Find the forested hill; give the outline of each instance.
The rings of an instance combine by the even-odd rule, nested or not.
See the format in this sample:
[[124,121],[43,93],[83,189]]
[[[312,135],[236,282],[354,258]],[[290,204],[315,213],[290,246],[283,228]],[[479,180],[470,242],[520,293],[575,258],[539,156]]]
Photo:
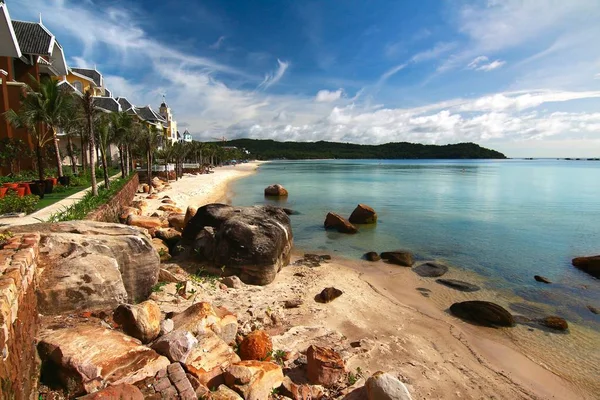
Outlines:
[[225,146],[234,146],[248,150],[252,156],[262,160],[277,159],[417,159],[506,159],[505,155],[494,150],[487,149],[473,143],[463,143],[447,145],[426,145],[403,142],[399,143],[390,143],[379,145],[363,145],[322,141],[316,142],[279,142],[272,140],[237,139],[226,142]]

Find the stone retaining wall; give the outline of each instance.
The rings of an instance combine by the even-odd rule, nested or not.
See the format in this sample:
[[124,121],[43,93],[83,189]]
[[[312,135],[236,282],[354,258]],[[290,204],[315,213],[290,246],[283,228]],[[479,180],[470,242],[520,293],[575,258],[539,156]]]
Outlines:
[[139,177],[136,172],[134,175],[116,195],[105,204],[100,207],[86,216],[85,220],[91,220],[101,222],[112,222],[119,223],[119,215],[122,208],[130,205],[137,191],[139,183]]
[[36,294],[37,280],[36,272],[39,249],[40,235],[35,233],[12,236],[0,250],[0,398],[21,400],[30,399],[37,386],[37,382],[39,375],[39,365],[36,354],[35,338],[37,334],[38,324],[38,315]]

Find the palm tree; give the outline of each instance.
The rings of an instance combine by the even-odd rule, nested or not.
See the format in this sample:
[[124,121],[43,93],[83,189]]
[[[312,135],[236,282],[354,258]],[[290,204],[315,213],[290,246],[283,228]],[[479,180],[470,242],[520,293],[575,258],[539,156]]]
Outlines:
[[[61,122],[61,126],[63,133],[67,140],[67,153],[71,163],[72,174],[77,174],[77,169],[73,139],[76,134],[81,135],[84,130],[84,120],[81,114],[81,108],[76,106],[76,101],[75,94],[73,94],[74,98],[70,101],[72,102],[71,107],[67,107],[63,115],[63,121]],[[82,139],[81,144],[83,150],[84,145],[84,141]]]
[[105,189],[110,189],[110,182],[108,174],[108,167],[106,153],[111,141],[110,132],[110,120],[108,114],[100,113],[95,120],[95,130],[97,138],[97,143],[100,150],[104,181]]
[[189,144],[184,142],[177,142],[173,144],[173,156],[175,160],[175,173],[176,181],[182,174],[182,163],[188,153],[190,149]]
[[129,175],[129,155],[128,148],[132,135],[131,136],[133,121],[132,116],[125,112],[110,113],[111,122],[110,126],[112,131],[111,135],[113,139],[118,147],[121,167],[122,177]]
[[169,181],[169,177],[168,164],[172,158],[174,153],[174,147],[173,143],[168,140],[167,140],[165,144],[162,149],[161,149],[156,152],[156,158],[161,159],[162,159],[165,166],[165,170],[167,182]]
[[147,166],[148,183],[151,187],[152,181],[152,157],[158,145],[160,132],[155,126],[149,126],[145,129],[141,129],[138,142],[141,151],[145,154],[146,158]]
[[93,196],[98,196],[98,190],[95,171],[96,163],[96,149],[94,133],[94,123],[93,123],[95,112],[93,96],[89,89],[81,98],[80,103],[85,120],[85,125],[88,142],[88,149],[90,160],[91,178],[92,192]]

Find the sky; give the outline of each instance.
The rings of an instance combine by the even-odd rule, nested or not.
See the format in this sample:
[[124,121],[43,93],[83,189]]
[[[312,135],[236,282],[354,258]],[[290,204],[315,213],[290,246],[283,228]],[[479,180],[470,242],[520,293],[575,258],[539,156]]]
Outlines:
[[406,141],[433,144],[472,142],[504,152],[508,157],[600,157],[600,0],[365,0],[291,1],[287,0],[127,1],[89,0],[6,0],[12,19],[41,20],[63,46],[69,66],[98,68],[114,96],[124,96],[137,105],[151,105],[157,109],[164,94],[181,131],[187,128],[196,140],[233,139],[242,137],[299,141],[325,140],[369,144]]

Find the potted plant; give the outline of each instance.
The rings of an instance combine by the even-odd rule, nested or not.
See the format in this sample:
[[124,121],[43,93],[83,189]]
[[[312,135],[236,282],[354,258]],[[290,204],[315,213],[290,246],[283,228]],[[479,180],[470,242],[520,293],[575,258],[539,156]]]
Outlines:
[[8,190],[8,188],[6,187],[0,187],[0,199],[3,198],[6,194]]
[[7,182],[3,184],[3,187],[10,188],[10,189],[14,189],[18,187],[18,183],[11,182]]
[[34,181],[29,183],[30,189],[32,194],[35,195],[39,196],[40,198],[44,198],[45,190],[45,182],[43,181]]
[[54,184],[54,180],[51,178],[49,178],[44,180],[45,189],[44,192],[46,194],[51,194],[53,191]]
[[62,185],[65,186],[69,186],[70,184],[70,176],[66,175],[58,178],[58,182]]

